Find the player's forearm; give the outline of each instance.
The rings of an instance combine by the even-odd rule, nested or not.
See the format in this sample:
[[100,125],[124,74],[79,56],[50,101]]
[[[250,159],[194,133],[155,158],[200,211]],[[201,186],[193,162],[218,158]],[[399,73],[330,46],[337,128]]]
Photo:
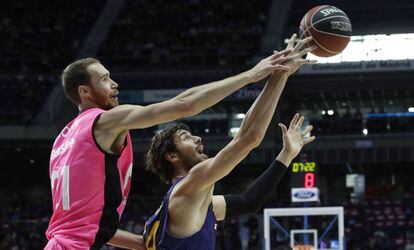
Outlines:
[[221,157],[220,165],[212,164],[201,169],[194,169],[194,172],[199,174],[197,179],[203,179],[199,183],[204,183],[203,187],[207,187],[216,182],[231,172],[238,163],[256,146],[262,141],[274,112],[277,103],[286,82],[286,77],[272,78],[266,85],[259,96],[246,115],[243,121],[240,129],[237,135],[228,146],[230,149],[237,148],[238,149],[230,154],[225,152],[227,147],[215,157]]
[[276,159],[275,159],[262,175],[259,176],[246,190],[243,194],[239,195],[223,195],[226,203],[226,208],[225,217],[243,215],[257,212],[263,205],[276,188],[278,185],[287,168],[283,163]]
[[145,248],[144,241],[142,235],[139,235],[118,229],[114,236],[112,238],[107,244],[114,246],[123,248],[127,249],[131,249],[144,250]]
[[259,96],[249,110],[246,115],[243,121],[239,131],[238,136],[243,136],[246,134],[254,135],[254,137],[259,144],[264,136],[272,118],[278,102],[285,85],[287,78],[285,75],[281,74],[281,75],[274,76],[267,82],[265,87]]
[[276,160],[277,160],[283,164],[284,166],[289,167],[292,161],[295,157],[295,156],[291,154],[291,153],[284,150],[282,150],[276,158]]
[[251,73],[249,70],[238,75],[214,82],[191,88],[185,91],[176,97],[175,98],[185,103],[189,106],[190,110],[190,115],[194,115],[214,105],[234,92],[252,82]]

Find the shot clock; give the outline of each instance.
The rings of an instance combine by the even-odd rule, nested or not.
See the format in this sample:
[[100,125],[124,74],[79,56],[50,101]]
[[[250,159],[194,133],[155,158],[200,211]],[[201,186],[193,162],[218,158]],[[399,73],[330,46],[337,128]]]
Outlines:
[[317,177],[317,166],[315,162],[294,162],[292,165],[291,170],[292,174],[291,187],[294,188],[313,188],[318,186]]
[[303,162],[294,162],[291,167],[291,173],[292,171],[291,180],[292,202],[319,202],[318,174],[318,170],[317,165],[314,161],[305,161]]

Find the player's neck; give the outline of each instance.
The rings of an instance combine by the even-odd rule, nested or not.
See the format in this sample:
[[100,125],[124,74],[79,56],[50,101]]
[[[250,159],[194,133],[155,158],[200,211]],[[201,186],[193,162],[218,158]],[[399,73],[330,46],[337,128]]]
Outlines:
[[96,103],[88,102],[83,103],[78,105],[79,112],[83,112],[85,110],[93,108],[99,108],[98,105],[94,104]]
[[178,167],[174,169],[174,174],[172,180],[173,178],[173,180],[178,178],[185,177],[188,173],[188,171],[187,171],[183,168]]

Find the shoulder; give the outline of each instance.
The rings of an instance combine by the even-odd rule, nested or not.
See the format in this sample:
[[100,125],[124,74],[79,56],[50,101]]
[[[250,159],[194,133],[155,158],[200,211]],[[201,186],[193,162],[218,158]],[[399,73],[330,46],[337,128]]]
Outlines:
[[99,116],[96,122],[96,129],[101,130],[107,131],[110,130],[119,130],[118,132],[125,130],[124,128],[120,129],[121,127],[122,121],[126,119],[134,108],[134,107],[138,107],[140,106],[133,105],[129,105],[125,104],[127,105],[120,105],[109,110],[94,109],[93,111],[90,111],[94,114],[99,114]]
[[105,112],[106,112],[105,110],[97,108],[92,108],[85,110],[81,111],[74,121],[76,123],[78,123],[82,121],[90,121],[95,122],[100,115]]
[[90,108],[85,110],[84,110],[79,113],[78,117],[94,115],[104,113],[102,112],[106,112],[107,111],[99,108]]

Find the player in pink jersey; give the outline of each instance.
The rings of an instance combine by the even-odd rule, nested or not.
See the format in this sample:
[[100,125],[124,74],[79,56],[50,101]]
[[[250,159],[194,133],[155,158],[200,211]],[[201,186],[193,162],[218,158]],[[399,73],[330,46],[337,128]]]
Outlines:
[[188,89],[170,100],[146,106],[130,105],[118,105],[118,84],[111,79],[109,72],[98,60],[91,58],[78,60],[69,65],[62,74],[62,83],[65,94],[79,109],[80,114],[64,128],[55,140],[50,159],[50,173],[53,203],[53,213],[46,234],[48,241],[46,249],[98,249],[105,243],[132,249],[144,249],[142,236],[126,232],[118,229],[118,224],[128,197],[132,167],[132,146],[128,130],[145,128],[184,117],[194,115],[215,104],[235,91],[250,83],[259,81],[276,70],[289,70],[283,64],[293,60],[285,54],[272,55],[264,59],[251,69],[233,77]]

